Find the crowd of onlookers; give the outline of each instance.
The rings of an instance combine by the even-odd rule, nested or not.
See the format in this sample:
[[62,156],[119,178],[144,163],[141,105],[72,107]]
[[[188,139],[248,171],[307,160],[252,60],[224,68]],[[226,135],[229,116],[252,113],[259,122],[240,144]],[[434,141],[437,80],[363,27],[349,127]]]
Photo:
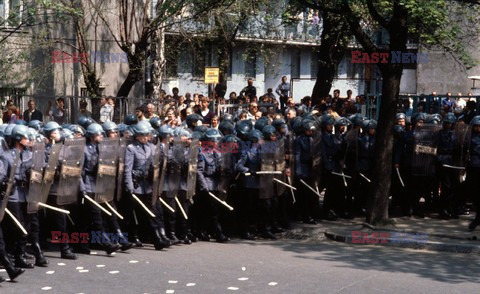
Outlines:
[[[269,88],[265,94],[258,96],[253,79],[248,79],[247,84],[239,93],[231,92],[227,95],[225,86],[218,85],[215,89],[216,99],[196,93],[192,94],[187,92],[183,96],[177,88],[173,88],[172,93],[168,94],[162,90],[159,99],[145,102],[128,112],[135,114],[140,121],[154,117],[159,117],[172,127],[184,124],[187,116],[195,112],[202,116],[204,125],[218,128],[221,116],[226,113],[230,113],[238,120],[247,119],[256,120],[265,115],[272,119],[281,117],[288,121],[294,117],[306,113],[312,113],[316,115],[329,114],[335,117],[347,117],[358,112],[364,116],[375,115],[375,112],[368,112],[377,101],[373,100],[368,101],[365,95],[354,96],[352,91],[348,90],[343,98],[339,89],[334,90],[333,94],[313,102],[311,97],[306,96],[298,103],[292,98],[290,86],[285,75],[276,89]],[[401,112],[409,116],[414,112],[440,113],[444,115],[449,112],[453,112],[457,117],[462,117],[467,124],[476,113],[477,103],[469,92],[466,96],[459,93],[454,100],[450,91],[440,99],[435,91],[430,95],[420,95],[414,106],[413,99],[402,97],[397,104],[397,112]],[[14,123],[18,120],[23,120],[27,123],[32,120],[48,121],[53,120],[60,124],[71,123],[70,109],[66,107],[64,98],[56,98],[54,107],[52,101],[48,102],[44,113],[38,109],[34,100],[28,100],[27,109],[22,112],[11,100],[6,101],[2,118],[2,123]],[[116,110],[114,97],[102,96],[94,114],[90,111],[86,100],[80,100],[78,104],[78,110],[75,110],[75,120],[82,116],[91,117],[101,123],[108,121],[122,122],[124,116],[114,116]]]

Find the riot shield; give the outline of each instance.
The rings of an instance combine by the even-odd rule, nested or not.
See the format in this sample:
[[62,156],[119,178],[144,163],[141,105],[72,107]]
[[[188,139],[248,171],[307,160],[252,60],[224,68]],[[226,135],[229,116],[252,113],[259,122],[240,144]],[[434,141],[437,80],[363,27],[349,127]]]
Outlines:
[[197,139],[192,139],[190,143],[189,150],[189,156],[187,176],[187,188],[186,195],[187,199],[192,199],[196,191],[197,168],[199,145],[199,140]]
[[321,186],[321,176],[322,172],[321,167],[321,135],[319,132],[313,139],[311,143],[311,147],[312,165],[312,171],[313,177],[315,184],[316,188]]
[[172,198],[176,197],[178,192],[180,181],[181,175],[186,178],[187,170],[185,166],[185,155],[186,143],[179,138],[175,138],[172,148],[168,151],[167,166],[167,173],[165,179],[164,186],[166,191],[166,195],[168,198]]
[[293,132],[286,136],[287,143],[286,144],[286,150],[285,150],[287,161],[289,172],[286,173],[286,177],[287,181],[288,184],[293,185],[294,181],[295,167],[295,162],[294,139]]
[[153,169],[152,190],[152,205],[155,205],[158,197],[159,191],[160,170],[162,162],[160,161],[162,152],[162,147],[160,142],[159,142],[154,146],[153,159]]
[[[52,185],[55,179],[55,176],[57,172],[57,168],[60,155],[63,149],[63,144],[59,143],[51,146],[48,156],[47,166],[45,167],[43,177],[43,187],[41,197],[39,202],[46,203]],[[38,209],[38,205],[32,205],[32,209]]]
[[84,162],[84,158],[85,138],[74,138],[65,140],[61,155],[61,163],[59,181],[57,192],[58,196],[56,205],[65,205],[77,202],[77,196],[79,188],[79,183]]
[[358,144],[359,130],[355,128],[350,129],[345,135],[346,143],[346,149],[345,151],[343,163],[344,163],[345,167],[352,171],[356,170],[356,166],[358,158]]
[[1,182],[0,193],[0,222],[2,221],[4,216],[6,207],[8,203],[8,199],[11,194],[12,193],[14,184],[17,167],[20,162],[20,154],[19,152],[15,152],[15,156],[10,169],[8,172],[8,177],[6,182],[2,183]]
[[414,131],[414,147],[412,167],[412,175],[417,176],[431,176],[435,175],[435,162],[437,153],[438,141],[439,140],[438,133],[441,129],[441,125],[431,124],[424,124],[424,125],[416,127]]
[[[260,178],[259,197],[261,199],[270,198],[273,196],[274,178],[274,174],[264,173],[266,174],[259,174]],[[263,148],[260,155],[261,161],[261,172],[275,172],[275,162],[274,158],[275,154],[273,150],[270,150],[270,145],[269,147]]]
[[219,197],[221,200],[225,200],[227,195],[228,190],[233,178],[234,174],[233,162],[234,158],[232,152],[220,153],[219,156],[218,164],[220,171],[220,176],[218,184]]
[[98,159],[98,170],[96,178],[95,187],[95,201],[99,203],[103,203],[108,202],[113,200],[115,193],[115,188],[116,188],[114,184],[117,177],[118,148],[119,142],[117,138],[104,138],[98,145],[99,154]]
[[[283,173],[274,175],[275,178],[285,183],[286,181],[285,172],[286,168],[285,151],[285,140],[282,138],[281,140],[277,141],[275,147],[276,147],[276,151],[274,155],[275,171],[280,171]],[[286,188],[286,186],[275,181],[274,185],[275,187],[276,193],[277,195],[281,195],[285,192]]]
[[468,152],[470,141],[471,131],[471,127],[466,124],[457,124],[455,128],[456,141],[455,146],[453,153],[453,158],[452,164],[456,167],[465,168],[468,160]]
[[[168,154],[169,146],[168,142],[167,144],[163,143],[159,143],[160,149],[161,150],[160,161],[159,165],[160,169],[160,178],[158,184],[159,188],[158,190],[158,194],[162,193],[167,172]],[[155,198],[155,202],[156,200],[158,198]],[[160,195],[156,195],[157,197]]]
[[124,176],[125,162],[125,156],[127,144],[126,139],[122,138],[120,138],[118,148],[118,166],[117,171],[116,188],[116,192],[115,193],[117,202],[118,201],[120,201],[123,191]]
[[42,195],[43,189],[43,166],[45,162],[45,144],[37,142],[32,145],[32,165],[30,173],[29,186],[29,191],[27,197],[27,203],[28,201],[27,210],[28,213],[36,213],[38,210],[38,203],[43,201]]

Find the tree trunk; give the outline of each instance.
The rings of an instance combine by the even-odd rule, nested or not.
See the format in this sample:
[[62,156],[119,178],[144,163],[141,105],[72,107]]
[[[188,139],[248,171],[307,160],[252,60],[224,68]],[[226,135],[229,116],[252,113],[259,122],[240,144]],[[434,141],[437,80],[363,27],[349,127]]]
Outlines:
[[[375,142],[375,149],[376,159],[373,167],[372,184],[367,209],[367,222],[372,224],[384,222],[388,221],[388,202],[390,191],[392,167],[393,131],[395,122],[396,102],[399,93],[401,77],[402,66],[389,64],[382,75],[383,79],[382,96],[381,100],[378,125]],[[392,67],[400,67],[400,70],[396,70]]]
[[321,44],[319,48],[318,71],[316,81],[312,93],[312,105],[318,105],[321,99],[329,95],[337,68],[347,49],[345,40],[348,35],[346,25],[342,19],[323,11],[322,16],[323,22],[322,27]]
[[160,98],[160,94],[162,89],[162,85],[164,77],[165,57],[165,36],[163,26],[162,28],[157,29],[154,34],[152,40],[152,52],[154,56],[152,66],[152,75],[153,91],[152,95],[153,99],[157,100]]
[[135,84],[143,79],[144,70],[145,52],[145,48],[141,47],[137,45],[134,54],[129,54],[127,53],[129,65],[129,70],[128,74],[126,78],[120,87],[117,93],[117,97],[128,97],[131,90]]

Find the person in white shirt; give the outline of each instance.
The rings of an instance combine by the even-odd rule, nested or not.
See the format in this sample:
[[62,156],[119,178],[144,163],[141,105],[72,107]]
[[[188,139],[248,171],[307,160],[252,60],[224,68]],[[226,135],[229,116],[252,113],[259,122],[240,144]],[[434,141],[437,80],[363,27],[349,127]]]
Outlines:
[[114,111],[113,107],[109,104],[106,96],[102,96],[101,101],[100,117],[99,119],[100,123],[104,123],[109,121],[113,121],[113,117]]

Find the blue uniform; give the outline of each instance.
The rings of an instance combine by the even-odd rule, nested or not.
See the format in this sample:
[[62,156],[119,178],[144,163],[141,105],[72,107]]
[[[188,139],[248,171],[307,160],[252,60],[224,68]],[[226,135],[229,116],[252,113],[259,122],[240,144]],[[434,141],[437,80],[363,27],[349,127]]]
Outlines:
[[295,139],[295,173],[298,178],[310,178],[312,175],[312,165],[313,159],[310,150],[313,139],[312,137],[308,137],[303,134]]
[[151,180],[149,180],[153,162],[153,151],[151,146],[149,143],[144,145],[136,141],[135,141],[126,148],[125,163],[125,183],[127,190],[137,194],[148,194],[152,192]]
[[[236,170],[241,173],[256,171],[260,171],[261,167],[261,159],[260,148],[257,144],[253,144],[252,148],[242,150],[241,156],[236,165]],[[245,188],[252,189],[258,189],[260,185],[260,179],[258,175],[252,176],[247,176],[243,177],[243,184]]]
[[19,151],[15,149],[10,150],[0,155],[0,181],[4,182],[8,180],[9,175],[8,173],[10,169],[13,165],[13,162],[16,156],[17,152],[20,152],[20,161],[17,165],[14,178],[15,182],[12,191],[12,193],[9,197],[9,202],[27,202],[29,177],[29,173],[32,166],[32,152],[28,150]]

